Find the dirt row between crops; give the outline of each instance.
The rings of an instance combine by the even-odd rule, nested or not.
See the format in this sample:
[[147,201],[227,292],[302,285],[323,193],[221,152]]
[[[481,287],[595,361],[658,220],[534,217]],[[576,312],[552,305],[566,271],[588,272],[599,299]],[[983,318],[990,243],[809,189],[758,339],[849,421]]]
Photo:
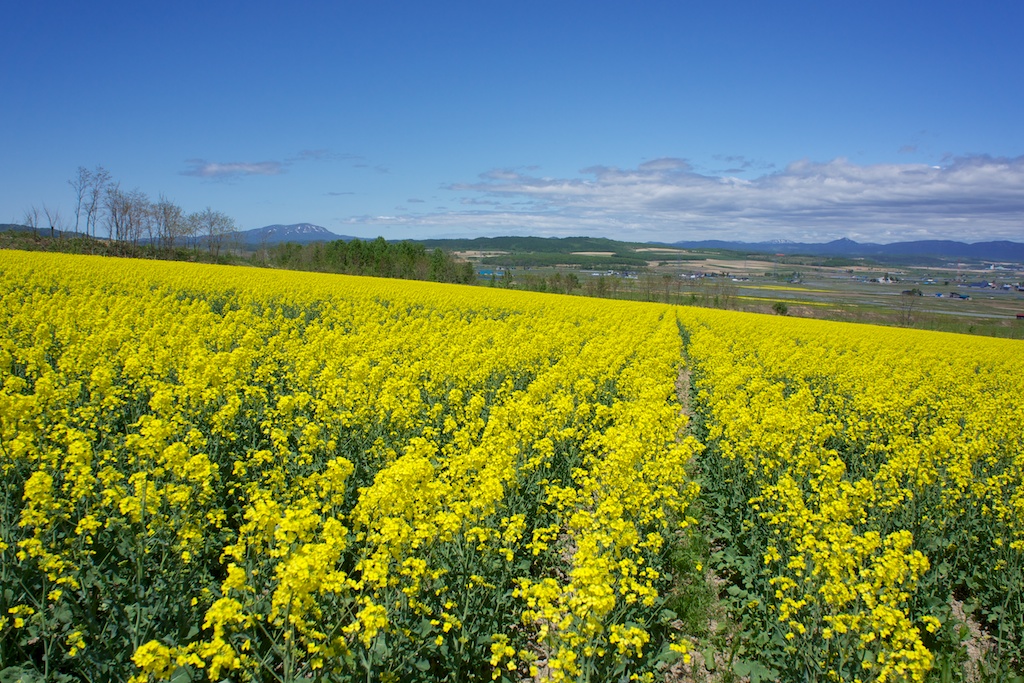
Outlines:
[[[735,683],[749,683],[749,677],[738,677],[731,671],[726,654],[738,629],[728,626],[726,610],[717,602],[708,613],[707,631],[709,640],[724,642],[725,647],[714,648],[713,662],[709,663],[703,654],[711,643],[693,643],[697,646],[691,653],[691,658],[689,664],[682,660],[675,662],[665,673],[664,683],[721,683],[726,680]],[[692,392],[692,378],[689,364],[684,353],[684,362],[680,367],[675,386],[680,408],[687,421],[679,437],[680,440],[690,433],[693,419],[691,396]],[[708,566],[704,566],[704,578],[710,590],[717,598],[725,582]]]

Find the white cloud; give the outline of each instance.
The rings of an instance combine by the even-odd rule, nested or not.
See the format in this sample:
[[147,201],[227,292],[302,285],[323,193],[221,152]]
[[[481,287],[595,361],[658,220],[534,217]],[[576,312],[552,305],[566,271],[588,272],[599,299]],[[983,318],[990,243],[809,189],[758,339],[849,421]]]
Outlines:
[[199,158],[186,161],[192,166],[181,173],[185,175],[207,178],[233,178],[252,175],[278,175],[284,172],[286,164],[276,161],[250,162],[208,162]]
[[[504,168],[487,172],[476,182],[453,184],[447,188],[460,194],[464,206],[496,201],[495,208],[403,218],[401,227],[419,232],[445,227],[453,234],[494,234],[514,228],[519,233],[554,235],[592,234],[627,239],[674,240],[714,238],[756,241],[764,239],[825,240],[847,237],[860,241],[894,241],[906,239],[1019,240],[1024,233],[1024,157],[1004,158],[977,155],[950,159],[943,167],[924,164],[885,164],[863,165],[841,158],[823,163],[800,159],[784,169],[749,180],[723,175],[699,174],[683,159],[655,159],[630,170],[599,165],[582,170],[577,178],[549,178]],[[511,209],[513,201],[526,201],[519,208]]]
[[190,167],[180,173],[183,175],[215,179],[235,179],[247,176],[263,176],[282,175],[290,166],[311,162],[349,162],[353,168],[370,168],[381,173],[387,173],[388,169],[382,165],[370,166],[364,157],[347,153],[337,153],[327,149],[305,149],[282,161],[273,160],[254,162],[211,162],[204,159],[190,159],[185,161]]

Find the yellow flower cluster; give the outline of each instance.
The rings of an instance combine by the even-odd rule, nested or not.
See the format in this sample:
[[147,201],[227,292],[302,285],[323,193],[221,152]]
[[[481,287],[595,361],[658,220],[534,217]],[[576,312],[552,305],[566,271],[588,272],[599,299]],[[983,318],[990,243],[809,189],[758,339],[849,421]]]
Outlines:
[[751,605],[767,608],[778,629],[776,641],[790,657],[790,664],[832,680],[923,681],[934,657],[924,644],[923,631],[936,632],[940,620],[920,610],[923,589],[940,604],[966,590],[994,616],[1003,637],[1020,640],[1004,607],[1019,602],[1018,574],[1021,564],[1024,482],[1024,363],[1019,342],[708,311],[684,311],[680,317],[690,339],[688,353],[696,374],[697,404],[706,424],[709,459],[704,464],[710,496],[745,493],[732,533],[762,556],[746,572],[749,585],[759,585]]
[[684,421],[674,391],[682,353],[677,321],[668,307],[408,282],[194,265],[6,252],[0,254],[0,546],[6,625],[0,633],[1,659],[30,667],[56,661],[83,678],[163,680],[176,676],[264,680],[402,678],[477,680],[535,675],[558,680],[610,671],[649,672],[661,645],[650,628],[665,581],[665,545],[687,520],[685,511],[698,492],[683,470],[699,445],[679,436]]

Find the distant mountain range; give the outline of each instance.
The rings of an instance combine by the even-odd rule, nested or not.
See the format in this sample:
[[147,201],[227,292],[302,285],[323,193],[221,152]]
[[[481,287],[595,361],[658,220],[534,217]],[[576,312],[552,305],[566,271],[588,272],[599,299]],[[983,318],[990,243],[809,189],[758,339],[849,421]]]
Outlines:
[[[844,258],[865,258],[880,261],[908,260],[926,262],[963,260],[1024,263],[1024,243],[1008,241],[994,241],[970,243],[946,240],[907,241],[884,244],[857,242],[844,238],[824,243],[805,243],[780,240],[761,242],[748,242],[713,240],[687,240],[670,243],[652,243],[684,249],[707,250],[725,250],[750,253],[817,256]],[[439,248],[450,251],[471,249],[519,252],[547,252],[568,253],[584,251],[607,251],[622,255],[631,255],[645,244],[586,237],[556,238],[524,237],[490,237],[470,239],[436,239],[412,240],[430,248]],[[341,240],[364,239],[334,233],[324,227],[309,223],[276,224],[238,232],[234,241],[249,248],[274,245],[289,242],[303,244]],[[0,224],[0,231],[33,231],[31,227],[15,224]],[[38,228],[34,231],[41,236],[50,236],[50,228]],[[60,231],[55,231],[55,236],[62,236]]]
[[[908,259],[943,260],[971,260],[1024,262],[1024,243],[1001,241],[969,243],[946,240],[909,241],[884,244],[862,243],[845,238],[825,243],[806,243],[777,240],[765,242],[738,242],[715,240],[674,242],[670,246],[687,249],[711,249],[772,254],[799,255],[886,260]],[[556,251],[603,250],[630,252],[639,245],[600,238],[493,237],[495,238],[411,240],[423,244],[428,248],[440,248],[448,250],[473,249],[499,249],[517,251]],[[288,225],[272,225],[239,233],[240,241],[248,245],[290,242],[305,244],[320,241],[358,239],[350,236],[338,235],[320,226],[307,223]]]
[[752,243],[714,240],[674,242],[670,246],[687,249],[720,249],[773,254],[827,256],[854,258],[883,258],[906,257],[956,260],[961,259],[996,261],[1024,262],[1024,243],[997,241],[970,243],[946,240],[934,240],[899,242],[884,244],[860,243],[844,238],[826,243],[804,243],[784,241],[776,241]]

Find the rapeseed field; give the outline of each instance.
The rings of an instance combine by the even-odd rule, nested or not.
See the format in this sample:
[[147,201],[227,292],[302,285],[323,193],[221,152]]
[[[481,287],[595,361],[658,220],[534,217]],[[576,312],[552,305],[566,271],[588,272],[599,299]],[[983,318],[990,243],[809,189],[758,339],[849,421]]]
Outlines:
[[[1020,342],[431,283],[7,251],[0,261],[0,674],[27,680],[466,681],[686,680],[917,681],[1012,675],[1021,670],[1024,521],[1024,359]],[[709,581],[720,589],[731,632],[686,629],[679,586]],[[699,547],[708,549],[698,562],[679,561],[679,547]],[[964,644],[980,628],[980,657]]]

